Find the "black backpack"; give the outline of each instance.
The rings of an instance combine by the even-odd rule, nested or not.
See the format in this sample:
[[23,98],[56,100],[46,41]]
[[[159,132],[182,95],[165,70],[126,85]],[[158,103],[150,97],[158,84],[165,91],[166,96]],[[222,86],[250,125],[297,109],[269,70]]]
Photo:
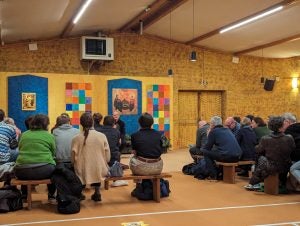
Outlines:
[[57,209],[59,213],[67,214],[71,214],[78,213],[80,210],[80,200],[83,187],[81,182],[77,175],[75,174],[73,170],[67,167],[63,164],[58,164],[51,178],[51,182],[56,185],[57,191],[57,196],[56,198],[58,203],[57,205]]
[[57,209],[59,213],[66,214],[74,214],[80,212],[80,199],[77,198],[77,197],[70,195],[59,195],[59,196],[57,199]]
[[192,169],[196,166],[196,162],[195,164],[194,162],[183,166],[182,171],[185,175],[193,175],[193,173],[194,173]]
[[22,194],[21,193],[17,188],[11,186],[7,188],[1,188],[0,191],[0,213],[6,213],[6,212],[19,210],[23,208]]
[[[144,179],[143,178],[142,183],[138,183],[136,188],[132,191],[131,195],[139,199],[140,200],[153,200],[153,185],[152,180],[148,179]],[[169,188],[169,182],[168,180],[160,179],[161,197],[168,197],[170,192],[171,192]]]
[[168,180],[160,179],[161,196],[162,197],[168,197],[170,192],[171,192],[170,189],[169,182]]

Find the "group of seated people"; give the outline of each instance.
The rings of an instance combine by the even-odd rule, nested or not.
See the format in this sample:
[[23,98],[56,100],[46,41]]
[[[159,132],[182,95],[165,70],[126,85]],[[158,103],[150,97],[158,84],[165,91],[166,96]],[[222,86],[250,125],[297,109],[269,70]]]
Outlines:
[[[121,144],[121,133],[117,124],[120,121],[118,112],[104,117],[103,125],[100,124],[103,116],[99,113],[83,113],[80,118],[80,123],[82,127],[82,131],[73,127],[70,123],[70,118],[67,113],[63,113],[57,117],[56,125],[48,133],[49,121],[49,117],[44,114],[38,114],[28,117],[25,121],[28,130],[19,135],[18,149],[12,150],[9,145],[11,139],[17,139],[16,132],[14,127],[4,122],[5,116],[4,111],[0,109],[0,167],[13,162],[15,176],[21,180],[38,180],[51,178],[57,164],[63,164],[73,169],[80,180],[83,186],[90,185],[95,188],[91,199],[97,202],[101,200],[100,188],[101,184],[101,180],[108,176],[109,167],[116,161],[120,162],[120,153],[119,148]],[[129,165],[132,172],[136,175],[145,175],[160,174],[163,167],[163,163],[160,157],[163,152],[161,141],[161,133],[151,128],[154,121],[152,116],[147,113],[143,113],[139,118],[140,130],[132,135],[132,145],[134,152]],[[48,199],[51,203],[55,202],[55,195],[56,189],[54,184],[48,184]],[[26,198],[27,194],[26,186],[21,186],[22,193]],[[10,178],[5,181],[5,186],[10,184]],[[124,122],[121,122],[121,126],[124,126]]]
[[[217,116],[212,117],[209,124],[205,121],[199,121],[196,139],[196,144],[189,149],[192,158],[196,161],[202,156],[208,167],[214,167],[215,161],[224,162],[237,162],[243,160],[251,160],[256,162],[254,171],[248,185],[244,186],[248,190],[256,190],[260,189],[260,182],[270,175],[278,173],[281,185],[285,187],[287,180],[287,175],[293,162],[294,163],[300,161],[300,123],[297,123],[296,117],[290,113],[285,113],[281,116],[269,116],[267,125],[261,117],[255,117],[252,115],[247,115],[240,121],[240,117],[228,117],[223,125],[221,117]],[[241,170],[238,174],[241,176],[248,176],[251,165],[242,166]],[[219,178],[215,170],[210,176],[215,179]]]

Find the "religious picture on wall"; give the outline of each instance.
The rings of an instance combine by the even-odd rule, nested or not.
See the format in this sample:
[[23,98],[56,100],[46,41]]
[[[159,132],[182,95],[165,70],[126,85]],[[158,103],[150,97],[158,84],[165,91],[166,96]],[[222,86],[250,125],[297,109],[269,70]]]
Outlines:
[[113,88],[112,91],[112,97],[113,104],[112,102],[113,110],[113,111],[117,110],[120,114],[129,115],[133,114],[137,114],[137,110],[138,108],[137,103],[138,105],[137,98],[137,93],[138,95],[137,89],[117,89]]
[[22,110],[31,111],[35,111],[36,109],[36,93],[22,93]]

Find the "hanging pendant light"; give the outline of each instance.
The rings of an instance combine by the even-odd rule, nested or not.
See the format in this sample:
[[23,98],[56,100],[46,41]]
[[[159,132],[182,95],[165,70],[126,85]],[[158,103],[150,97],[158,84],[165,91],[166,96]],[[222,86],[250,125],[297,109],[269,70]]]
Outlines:
[[261,64],[261,83],[264,83],[265,82],[264,71],[264,60],[263,49],[261,49],[261,55],[262,59]]
[[[196,51],[193,50],[190,54],[190,61],[194,62],[197,61],[197,55]],[[194,14],[195,10],[194,7],[195,9],[194,4],[194,0],[193,1],[193,40],[194,38]]]
[[[169,77],[173,76],[173,71],[171,67],[171,65],[172,61],[171,63],[172,58],[171,49],[170,47],[169,58],[170,68],[168,70],[168,76],[171,76]],[[173,11],[170,11],[169,26],[169,38],[171,42],[171,12]]]
[[196,51],[192,51],[190,55],[190,61],[194,62],[197,61],[197,56]]
[[202,75],[201,84],[202,86],[206,86],[207,84],[207,82],[204,78],[204,74],[205,70],[204,65],[205,67],[204,58],[204,48],[202,51]]

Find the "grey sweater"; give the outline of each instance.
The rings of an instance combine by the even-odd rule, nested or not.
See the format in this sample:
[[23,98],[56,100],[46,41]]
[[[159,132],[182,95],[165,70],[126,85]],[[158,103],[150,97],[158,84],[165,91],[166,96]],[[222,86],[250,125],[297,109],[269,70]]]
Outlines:
[[55,138],[56,148],[56,162],[71,162],[71,147],[72,139],[80,132],[79,129],[74,128],[70,125],[68,124],[64,124],[53,130],[53,134]]

